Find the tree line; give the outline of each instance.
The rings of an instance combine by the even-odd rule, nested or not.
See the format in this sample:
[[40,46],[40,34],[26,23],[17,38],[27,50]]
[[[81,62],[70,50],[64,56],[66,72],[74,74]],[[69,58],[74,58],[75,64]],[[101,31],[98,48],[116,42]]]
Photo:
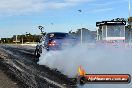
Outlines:
[[[16,43],[16,42],[21,44],[24,43],[39,42],[41,37],[41,36],[46,34],[47,33],[43,31],[43,27],[42,26],[38,26],[38,27],[41,31],[41,35],[35,35],[28,33],[21,35],[13,35],[13,37],[9,38],[2,38],[0,39],[0,43],[2,43],[7,44],[5,43],[9,44],[12,43]],[[68,32],[70,33],[68,34],[71,34],[76,37],[80,38],[81,32],[81,30],[83,30],[83,39],[86,40],[90,39],[91,40],[96,40],[96,31],[91,31],[85,28],[81,28],[81,29],[77,29],[77,31],[76,32],[72,32],[72,30]],[[128,23],[125,27],[126,33],[125,31],[126,36],[126,40],[129,40],[130,36],[130,35],[132,32],[132,17],[131,17],[127,19],[123,18],[118,18],[110,20],[112,21],[127,21]]]
[[[9,38],[1,38],[0,43],[4,43],[4,44],[8,43],[8,44],[12,43],[12,44],[17,42],[18,43],[22,44],[23,43],[35,42],[39,42],[39,40],[41,36],[42,35],[35,35],[28,33],[29,34],[21,35],[13,35],[13,37]],[[17,41],[16,42],[16,40],[17,40]]]

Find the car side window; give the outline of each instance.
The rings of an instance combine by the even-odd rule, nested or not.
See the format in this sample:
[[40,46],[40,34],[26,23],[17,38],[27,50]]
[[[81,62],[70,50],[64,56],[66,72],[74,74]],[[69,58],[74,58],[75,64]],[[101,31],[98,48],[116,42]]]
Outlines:
[[48,35],[46,35],[44,41],[44,45],[46,46],[48,42]]

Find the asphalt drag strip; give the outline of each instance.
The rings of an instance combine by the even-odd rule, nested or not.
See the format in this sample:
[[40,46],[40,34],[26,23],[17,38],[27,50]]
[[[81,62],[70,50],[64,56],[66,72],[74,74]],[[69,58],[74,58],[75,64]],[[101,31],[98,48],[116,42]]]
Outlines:
[[5,73],[12,75],[13,79],[14,79],[20,84],[22,88],[76,88],[76,81],[60,73],[59,71],[51,69],[45,66],[41,66],[36,63],[36,61],[39,59],[35,57],[33,53],[34,51],[35,50],[28,48],[30,49],[25,49],[21,47],[14,47],[7,45],[0,45],[0,63],[4,64],[2,65],[4,66],[0,66],[6,69],[5,71],[9,71]]

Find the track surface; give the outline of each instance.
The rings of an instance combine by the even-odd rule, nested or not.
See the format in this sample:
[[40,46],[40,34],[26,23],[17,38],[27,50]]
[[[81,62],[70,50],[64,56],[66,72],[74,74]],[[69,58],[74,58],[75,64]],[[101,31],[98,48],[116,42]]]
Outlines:
[[0,45],[0,62],[13,76],[17,81],[22,84],[24,88],[74,88],[76,87],[76,83],[75,80],[71,79],[64,75],[59,72],[60,71],[53,70],[45,66],[41,66],[36,63],[38,59],[34,55],[34,48],[28,47],[18,46],[4,45]]
[[0,68],[0,88],[20,88],[16,85],[18,84],[16,83],[9,78],[8,76],[4,74],[4,73]]

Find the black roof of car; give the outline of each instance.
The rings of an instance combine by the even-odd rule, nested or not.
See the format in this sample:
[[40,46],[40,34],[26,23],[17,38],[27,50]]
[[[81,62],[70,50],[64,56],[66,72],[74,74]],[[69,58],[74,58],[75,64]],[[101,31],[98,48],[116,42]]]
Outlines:
[[[65,34],[69,34],[65,32],[48,32],[47,34],[46,32],[46,36],[48,34],[56,34],[60,33]],[[43,38],[45,35],[42,35]]]
[[64,33],[69,34],[65,32],[50,32],[46,34],[51,34],[54,33],[52,34],[59,33]]

